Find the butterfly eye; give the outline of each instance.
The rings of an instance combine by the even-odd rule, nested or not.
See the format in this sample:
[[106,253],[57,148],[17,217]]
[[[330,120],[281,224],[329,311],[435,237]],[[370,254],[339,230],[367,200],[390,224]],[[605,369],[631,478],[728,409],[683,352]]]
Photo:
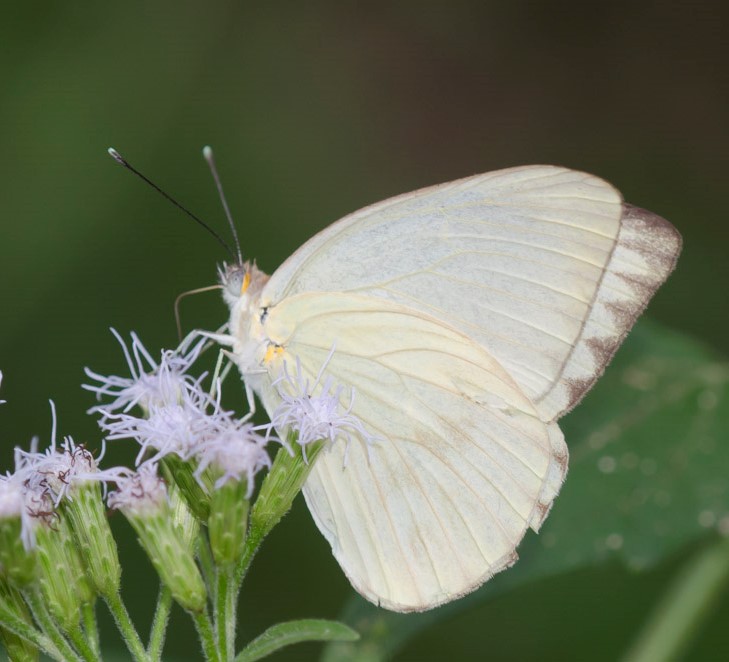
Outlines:
[[227,266],[221,273],[221,282],[227,294],[236,299],[243,295],[247,291],[251,281],[250,271],[245,266],[236,264],[236,265]]

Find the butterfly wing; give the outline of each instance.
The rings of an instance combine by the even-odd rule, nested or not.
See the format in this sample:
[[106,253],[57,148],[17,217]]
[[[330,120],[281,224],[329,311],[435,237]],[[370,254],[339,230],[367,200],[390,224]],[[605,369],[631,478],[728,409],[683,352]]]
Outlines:
[[325,363],[325,375],[356,390],[352,404],[348,391],[341,397],[376,440],[369,449],[365,440],[356,437],[348,446],[340,441],[318,457],[303,492],[315,520],[354,587],[367,598],[393,611],[426,610],[470,591],[516,560],[515,549],[528,527],[539,528],[563,480],[567,464],[567,450],[557,424],[545,424],[519,386],[485,348],[438,319],[397,303],[362,295],[332,292],[300,294],[286,299],[269,309],[264,329],[271,341],[283,346],[283,353],[266,364],[271,376],[261,395],[269,413],[278,404],[271,384],[285,361],[290,368],[296,359],[312,383]]
[[402,304],[444,321],[487,348],[529,397],[544,421],[554,420],[574,406],[596,380],[659,285],[673,269],[682,241],[673,227],[658,216],[624,204],[619,193],[605,181],[587,174],[553,166],[530,166],[487,173],[410,193],[370,206],[340,220],[308,241],[275,272],[263,292],[262,305],[272,305],[298,293],[334,290],[362,294]]

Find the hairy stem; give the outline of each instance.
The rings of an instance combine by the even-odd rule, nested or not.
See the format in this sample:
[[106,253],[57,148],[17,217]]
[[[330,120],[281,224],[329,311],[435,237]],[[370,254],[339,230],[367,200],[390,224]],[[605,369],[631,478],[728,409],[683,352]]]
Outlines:
[[116,592],[112,592],[104,596],[105,601],[130,652],[136,662],[150,662],[149,657],[122,601],[120,595]]
[[169,589],[165,586],[161,584],[150,636],[148,650],[148,654],[152,662],[157,662],[161,659],[161,655],[164,645],[167,626],[172,603],[172,595]]

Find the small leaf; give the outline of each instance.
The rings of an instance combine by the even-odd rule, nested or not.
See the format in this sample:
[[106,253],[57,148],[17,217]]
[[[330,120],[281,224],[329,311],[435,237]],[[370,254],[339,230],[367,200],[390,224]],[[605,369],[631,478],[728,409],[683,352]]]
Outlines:
[[339,622],[320,619],[304,619],[277,624],[271,627],[247,645],[235,658],[235,662],[253,662],[269,655],[284,647],[297,643],[311,641],[341,641],[348,642],[355,641],[359,638],[359,634],[347,626]]
[[349,661],[368,662],[385,659],[421,630],[464,609],[486,602],[509,590],[529,582],[618,558],[634,571],[650,568],[673,553],[715,530],[729,534],[729,444],[725,441],[729,424],[729,365],[701,344],[646,320],[638,325],[585,402],[560,423],[570,448],[570,469],[564,486],[539,536],[528,534],[519,549],[521,560],[471,595],[432,611],[419,614],[397,614],[378,609],[357,596],[348,603],[342,619],[356,627],[363,637],[357,644],[335,644],[327,647],[323,659],[327,662]]

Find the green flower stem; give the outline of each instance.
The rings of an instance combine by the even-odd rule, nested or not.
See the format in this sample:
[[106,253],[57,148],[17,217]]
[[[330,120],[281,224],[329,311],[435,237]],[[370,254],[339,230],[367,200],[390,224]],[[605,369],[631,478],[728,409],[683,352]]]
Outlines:
[[251,529],[255,529],[261,541],[290,509],[294,499],[305,483],[318,455],[325,447],[325,443],[320,441],[309,444],[306,451],[306,459],[304,459],[302,447],[296,442],[296,435],[291,435],[289,441],[293,451],[293,456],[283,447],[277,453],[272,466],[265,478],[251,513]]
[[254,535],[253,531],[250,531],[244,549],[244,553],[237,568],[235,579],[238,590],[240,590],[240,586],[247,573],[249,567],[262,541],[262,537],[257,533]]
[[80,626],[76,626],[67,631],[68,636],[75,647],[80,653],[82,658],[88,662],[100,662],[100,656],[92,648]]
[[103,596],[105,601],[130,652],[136,662],[149,662],[150,658],[146,652],[140,638],[118,593],[113,593]]
[[211,549],[206,534],[201,531],[199,538],[198,544],[196,549],[200,567],[206,586],[213,587],[215,584],[216,571]]
[[82,606],[81,613],[84,626],[85,635],[93,652],[98,656],[100,656],[100,642],[95,610],[95,605],[91,603],[87,603]]
[[259,494],[251,510],[250,527],[236,575],[236,584],[240,586],[255,554],[263,540],[290,509],[294,499],[304,485],[318,455],[325,447],[324,440],[308,444],[305,461],[302,448],[298,443],[296,435],[292,434],[289,438],[289,444],[293,451],[293,456],[283,447],[278,451],[270,470],[263,481]]
[[199,635],[205,656],[208,662],[221,662],[221,655],[216,644],[213,626],[205,610],[198,612],[188,612],[192,617]]
[[44,600],[37,589],[25,591],[23,594],[32,612],[34,617],[46,634],[50,639],[57,650],[59,660],[64,661],[68,661],[81,662],[81,658],[73,649],[64,636],[56,623],[50,614],[47,608]]
[[656,660],[676,660],[689,644],[702,621],[710,611],[729,579],[729,539],[723,539],[712,544],[693,556],[679,573],[663,596],[625,657],[623,662],[652,662]]
[[215,603],[214,612],[217,643],[218,649],[221,653],[225,652],[227,656],[228,647],[227,638],[227,619],[226,608],[228,600],[228,587],[225,581],[225,573],[222,568],[218,568],[214,597]]
[[153,662],[157,662],[161,659],[161,655],[165,640],[166,630],[172,603],[172,595],[170,590],[162,583],[160,589],[149,641],[148,652],[149,657]]
[[224,654],[224,659],[229,660],[233,659],[235,647],[236,615],[238,588],[235,577],[235,566],[218,567],[216,594],[216,625],[219,651]]
[[50,657],[63,662],[63,657],[54,643],[51,638],[41,632],[19,617],[12,611],[4,608],[0,605],[0,621],[5,629],[30,642]]

